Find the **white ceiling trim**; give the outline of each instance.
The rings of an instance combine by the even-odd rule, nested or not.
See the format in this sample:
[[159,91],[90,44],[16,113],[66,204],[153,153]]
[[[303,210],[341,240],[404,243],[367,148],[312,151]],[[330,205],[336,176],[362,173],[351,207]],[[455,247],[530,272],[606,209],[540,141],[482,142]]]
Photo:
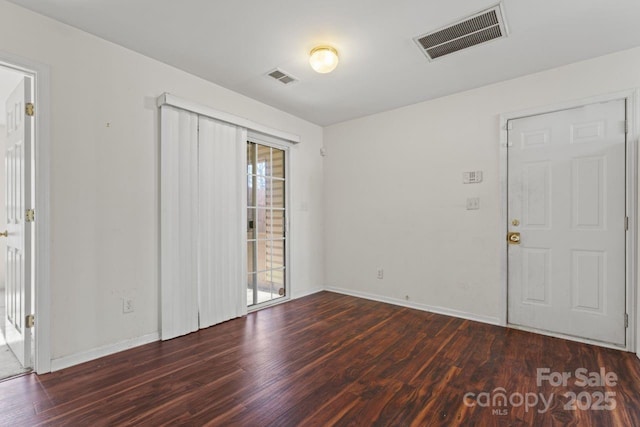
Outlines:
[[251,120],[218,110],[212,108],[198,103],[187,100],[165,92],[161,96],[157,98],[157,106],[160,107],[166,105],[178,108],[221,121],[242,127],[247,129],[274,137],[297,144],[300,142],[300,136],[295,134],[272,128],[268,126],[257,123]]

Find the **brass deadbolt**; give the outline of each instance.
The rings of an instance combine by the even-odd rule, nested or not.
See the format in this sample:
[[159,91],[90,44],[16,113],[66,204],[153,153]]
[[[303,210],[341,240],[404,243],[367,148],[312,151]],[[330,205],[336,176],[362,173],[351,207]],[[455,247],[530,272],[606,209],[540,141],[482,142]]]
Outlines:
[[507,236],[507,239],[508,243],[513,244],[520,244],[520,233],[518,232],[509,232]]

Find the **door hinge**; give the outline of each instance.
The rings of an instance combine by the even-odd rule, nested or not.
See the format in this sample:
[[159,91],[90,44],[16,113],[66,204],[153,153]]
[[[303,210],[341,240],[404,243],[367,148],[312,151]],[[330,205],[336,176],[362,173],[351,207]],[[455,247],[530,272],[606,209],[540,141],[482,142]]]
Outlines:
[[34,327],[35,321],[35,316],[32,314],[26,316],[25,321],[26,328],[30,328]]
[[630,121],[626,120],[624,122],[624,128],[625,134],[628,134],[629,132],[629,122]]
[[35,218],[35,213],[34,209],[27,209],[25,213],[25,221],[28,222],[34,222]]
[[627,216],[625,216],[624,224],[626,232],[627,231],[629,230],[629,217]]
[[624,320],[625,328],[628,328],[629,324],[629,318],[628,313],[625,313]]
[[506,130],[512,130],[513,128],[513,124],[511,120],[508,120],[505,127],[506,127]]
[[27,116],[34,116],[34,104],[29,102],[25,104],[25,112]]

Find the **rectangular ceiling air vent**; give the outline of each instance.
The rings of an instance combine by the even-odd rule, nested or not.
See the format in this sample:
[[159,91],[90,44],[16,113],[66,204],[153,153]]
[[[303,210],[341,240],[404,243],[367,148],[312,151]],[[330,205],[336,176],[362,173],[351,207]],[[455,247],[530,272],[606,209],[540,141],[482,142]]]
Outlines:
[[297,79],[279,69],[276,69],[269,72],[266,75],[286,85],[294,82],[298,81]]
[[446,27],[419,36],[414,39],[423,53],[431,60],[474,46],[493,40],[506,37],[508,34],[507,27],[502,10],[501,3],[489,9],[480,12]]

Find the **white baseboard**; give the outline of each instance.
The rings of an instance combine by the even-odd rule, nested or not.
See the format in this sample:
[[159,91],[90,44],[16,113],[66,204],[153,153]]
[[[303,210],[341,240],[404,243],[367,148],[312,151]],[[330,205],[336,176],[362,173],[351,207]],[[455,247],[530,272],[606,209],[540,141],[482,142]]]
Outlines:
[[51,360],[51,372],[57,371],[63,369],[86,362],[116,353],[122,351],[160,340],[159,339],[159,332],[150,334],[119,342],[114,344],[107,345],[79,353],[74,354]]
[[495,317],[485,316],[443,307],[434,306],[377,295],[364,292],[356,291],[334,287],[327,287],[326,290],[332,292],[343,294],[366,299],[405,307],[455,317],[475,321],[483,323],[501,326],[499,318]]

